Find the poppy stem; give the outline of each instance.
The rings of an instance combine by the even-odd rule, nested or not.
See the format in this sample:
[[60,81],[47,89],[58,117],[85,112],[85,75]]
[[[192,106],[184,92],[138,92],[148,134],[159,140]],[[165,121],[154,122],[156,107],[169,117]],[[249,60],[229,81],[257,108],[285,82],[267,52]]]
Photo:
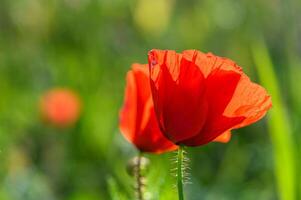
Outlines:
[[139,154],[137,158],[137,162],[135,172],[136,170],[136,190],[137,200],[144,200],[143,191],[144,184],[143,181],[143,177],[141,173],[141,161],[143,156],[141,151],[140,153],[139,151]]
[[182,170],[183,164],[183,159],[184,155],[183,150],[184,147],[180,145],[178,150],[177,161],[177,182],[178,192],[178,196],[179,200],[184,200],[183,189],[183,168]]

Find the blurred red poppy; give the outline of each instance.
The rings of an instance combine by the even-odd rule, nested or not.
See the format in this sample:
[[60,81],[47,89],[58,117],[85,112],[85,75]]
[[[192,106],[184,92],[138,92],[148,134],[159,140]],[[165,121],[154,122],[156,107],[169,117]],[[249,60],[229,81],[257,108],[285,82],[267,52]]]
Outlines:
[[43,118],[47,121],[56,126],[63,127],[68,126],[73,124],[78,120],[81,108],[81,104],[79,99],[77,95],[72,91],[67,89],[61,89],[57,88],[59,89],[53,89],[45,93],[42,97],[40,103],[40,108]]
[[[214,140],[224,142],[230,139],[231,135],[230,130],[248,125],[257,121],[263,117],[272,104],[271,99],[264,88],[257,84],[251,82],[250,80],[234,62],[226,58],[221,58],[210,53],[205,54],[196,50],[187,50],[181,53],[169,50],[153,50],[149,52],[149,64],[152,93],[156,115],[161,129],[165,136],[175,143],[188,146],[197,146],[206,144]],[[221,135],[225,132],[224,139]]]
[[126,80],[127,82],[125,91],[124,104],[120,112],[120,124],[119,124],[121,132],[127,140],[135,145],[137,149],[143,152],[156,153],[161,153],[177,149],[177,146],[167,139],[165,137],[161,132],[158,126],[154,110],[150,87],[148,68],[148,65],[133,64],[132,68],[127,74]]

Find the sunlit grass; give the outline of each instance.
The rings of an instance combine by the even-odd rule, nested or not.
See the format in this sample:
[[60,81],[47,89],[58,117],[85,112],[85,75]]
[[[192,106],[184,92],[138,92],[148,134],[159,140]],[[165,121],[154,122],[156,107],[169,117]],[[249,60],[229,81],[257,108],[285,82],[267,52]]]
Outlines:
[[273,104],[273,108],[269,111],[268,116],[268,124],[271,141],[273,146],[275,167],[275,173],[277,180],[278,189],[279,195],[282,200],[291,200],[296,199],[296,178],[295,145],[293,141],[293,137],[292,130],[288,116],[286,108],[283,102],[283,99],[273,64],[267,47],[263,39],[259,40],[255,40],[252,44],[251,49],[257,71],[262,85],[267,88],[268,91],[271,95]]

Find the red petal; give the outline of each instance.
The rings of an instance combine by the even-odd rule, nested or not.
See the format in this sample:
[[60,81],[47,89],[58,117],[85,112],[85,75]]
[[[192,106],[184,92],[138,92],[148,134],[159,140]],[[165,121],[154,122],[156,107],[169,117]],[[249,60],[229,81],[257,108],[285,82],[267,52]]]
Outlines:
[[227,107],[224,112],[224,115],[229,116],[243,116],[247,118],[233,128],[238,128],[246,126],[255,122],[259,120],[266,114],[267,110],[271,108],[272,105],[271,98],[263,87],[255,83],[252,83],[248,77],[244,74],[242,74],[242,78],[240,80],[233,96]]
[[195,60],[196,65],[200,67],[200,69],[204,75],[205,79],[206,78],[215,70],[219,69],[229,71],[234,71],[240,73],[242,72],[241,68],[238,66],[237,66],[235,62],[227,58],[225,58],[213,55],[212,53],[206,53],[206,54],[196,50],[186,50],[182,52],[184,58],[185,57],[187,58],[191,57],[196,53],[198,54]]
[[198,67],[194,62],[195,56],[190,59],[182,58],[182,56],[174,51],[170,51],[152,50],[149,54],[151,85],[155,108],[157,117],[164,134],[175,143],[180,143],[181,141],[192,137],[199,133],[203,126],[205,121],[205,117],[207,113],[207,103],[205,97],[205,81],[203,75]]
[[213,142],[228,143],[230,141],[231,137],[231,131],[227,131],[225,132],[217,137],[217,138],[214,139]]
[[120,109],[119,119],[120,119],[119,123],[119,127],[121,132],[127,140],[132,141],[133,141],[137,129],[136,127],[137,121],[136,123],[137,117],[137,92],[135,76],[133,71],[129,71],[127,74],[126,79],[126,84],[124,98],[124,104],[121,110]]
[[141,151],[145,152],[158,153],[162,153],[170,151],[172,151],[178,148],[179,147],[175,145],[163,135],[159,128],[154,109],[153,102],[151,98],[149,98],[149,100],[145,107],[145,113],[147,113],[148,118],[144,120],[147,123],[141,123],[146,125],[145,126],[141,128],[140,134],[136,134],[135,140],[134,140],[137,147]]
[[[238,115],[229,117],[222,115],[225,109],[232,98],[233,95],[241,76],[241,74],[236,70],[225,70],[221,68],[210,68],[213,69],[207,77],[206,82],[206,96],[208,103],[208,113],[204,127],[200,133],[191,139],[182,142],[188,146],[197,146],[202,145],[208,143],[213,140],[221,134],[226,131],[232,128],[241,122],[246,118]],[[206,66],[198,66],[201,68],[206,68]]]
[[124,105],[120,113],[120,129],[126,139],[133,143],[140,151],[147,152],[156,153],[160,153],[173,150],[178,147],[172,143],[164,137],[159,128],[157,121],[155,117],[153,103],[151,96],[147,65],[142,65],[136,64],[132,66],[132,70],[128,72],[127,79],[127,83],[125,95]]

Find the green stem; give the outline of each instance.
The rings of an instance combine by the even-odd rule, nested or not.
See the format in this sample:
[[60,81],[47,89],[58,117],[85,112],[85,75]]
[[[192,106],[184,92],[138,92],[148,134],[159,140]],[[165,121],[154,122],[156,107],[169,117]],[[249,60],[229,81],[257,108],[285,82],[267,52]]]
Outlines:
[[184,200],[183,189],[183,168],[182,170],[183,163],[183,159],[184,155],[183,154],[183,146],[179,146],[178,152],[177,163],[177,180],[178,194],[179,200]]
[[144,199],[143,196],[143,182],[142,180],[143,178],[141,174],[141,166],[142,152],[139,152],[138,159],[137,158],[136,173],[136,185],[137,183],[136,187],[137,197],[138,200],[142,200]]

